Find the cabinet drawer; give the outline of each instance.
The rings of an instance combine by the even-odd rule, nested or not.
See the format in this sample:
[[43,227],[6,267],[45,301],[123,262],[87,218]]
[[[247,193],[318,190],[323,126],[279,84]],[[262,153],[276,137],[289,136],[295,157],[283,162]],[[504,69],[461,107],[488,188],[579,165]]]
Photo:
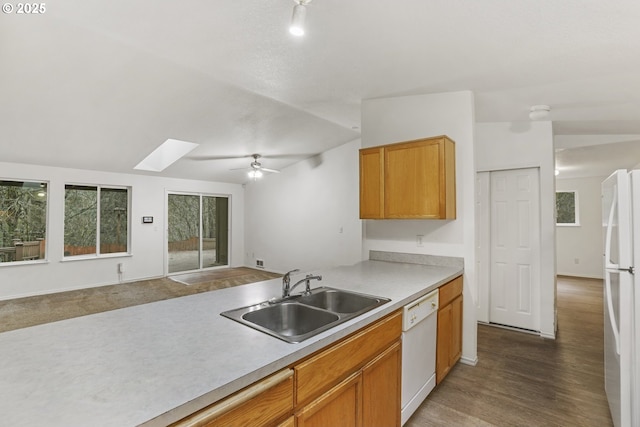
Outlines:
[[271,425],[280,418],[291,412],[293,408],[293,370],[285,369],[255,384],[180,421],[170,427],[174,427],[249,426]]
[[459,295],[462,293],[463,288],[463,284],[462,275],[461,277],[456,278],[439,288],[439,304],[440,308],[443,308]]
[[296,378],[296,404],[299,405],[308,401],[339,381],[345,378],[381,352],[400,337],[402,328],[402,313],[399,311],[346,339],[327,350],[321,352],[294,367]]

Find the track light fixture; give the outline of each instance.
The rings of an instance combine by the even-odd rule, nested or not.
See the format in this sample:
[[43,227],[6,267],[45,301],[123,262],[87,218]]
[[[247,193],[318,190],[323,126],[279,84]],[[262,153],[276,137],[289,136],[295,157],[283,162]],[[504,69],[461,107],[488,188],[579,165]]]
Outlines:
[[290,33],[295,36],[303,36],[305,32],[304,26],[306,14],[306,7],[312,0],[294,0],[295,4],[292,15],[291,22],[289,29]]

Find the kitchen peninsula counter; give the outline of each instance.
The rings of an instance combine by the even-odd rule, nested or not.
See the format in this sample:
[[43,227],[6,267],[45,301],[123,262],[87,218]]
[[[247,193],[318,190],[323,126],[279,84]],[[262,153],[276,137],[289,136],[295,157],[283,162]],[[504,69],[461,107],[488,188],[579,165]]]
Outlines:
[[290,344],[221,316],[222,311],[253,304],[281,295],[281,280],[277,279],[152,303],[6,332],[0,334],[0,408],[3,424],[14,426],[119,426],[165,426],[233,393],[329,345],[400,308],[404,305],[462,274],[462,266],[442,266],[371,260],[353,265],[324,270],[305,271],[291,277],[296,282],[307,273],[322,274],[323,280],[313,286],[329,286],[389,298],[390,302],[298,344]]

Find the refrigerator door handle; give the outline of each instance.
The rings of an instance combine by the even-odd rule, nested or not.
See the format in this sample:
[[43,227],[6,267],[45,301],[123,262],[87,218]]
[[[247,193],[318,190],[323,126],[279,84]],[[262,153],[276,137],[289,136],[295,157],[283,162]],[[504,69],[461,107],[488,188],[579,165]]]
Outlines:
[[607,302],[609,317],[612,327],[617,355],[620,355],[620,351],[619,334],[618,326],[614,315],[612,298],[611,295],[611,287],[610,272],[606,270],[605,275],[605,281],[606,289],[605,291]]
[[614,218],[616,203],[617,205],[617,192],[614,192],[613,198],[611,202],[611,206],[609,212],[606,230],[605,245],[605,264],[607,269],[612,269],[617,270],[620,266],[617,264],[613,264],[611,261],[610,256],[612,233],[612,226]]
[[[605,246],[605,260],[606,268],[616,270],[620,269],[618,264],[610,263],[610,252],[612,227],[617,201],[617,192],[614,192],[614,194],[609,213],[606,231]],[[613,303],[611,293],[611,288],[610,271],[605,271],[605,283],[606,287],[605,291],[608,309],[609,317],[612,326],[616,348],[617,355],[620,355],[619,332],[613,309]]]

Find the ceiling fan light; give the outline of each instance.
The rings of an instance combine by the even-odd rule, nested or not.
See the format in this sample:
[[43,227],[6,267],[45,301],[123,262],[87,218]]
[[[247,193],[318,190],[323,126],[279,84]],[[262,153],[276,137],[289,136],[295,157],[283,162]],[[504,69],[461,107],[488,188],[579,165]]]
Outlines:
[[256,179],[260,178],[264,175],[263,174],[260,170],[252,170],[248,172],[248,174],[249,178]]
[[301,3],[299,3],[294,6],[293,11],[291,22],[289,29],[290,33],[295,36],[303,36],[305,32],[304,29],[304,25],[306,13],[306,7]]

